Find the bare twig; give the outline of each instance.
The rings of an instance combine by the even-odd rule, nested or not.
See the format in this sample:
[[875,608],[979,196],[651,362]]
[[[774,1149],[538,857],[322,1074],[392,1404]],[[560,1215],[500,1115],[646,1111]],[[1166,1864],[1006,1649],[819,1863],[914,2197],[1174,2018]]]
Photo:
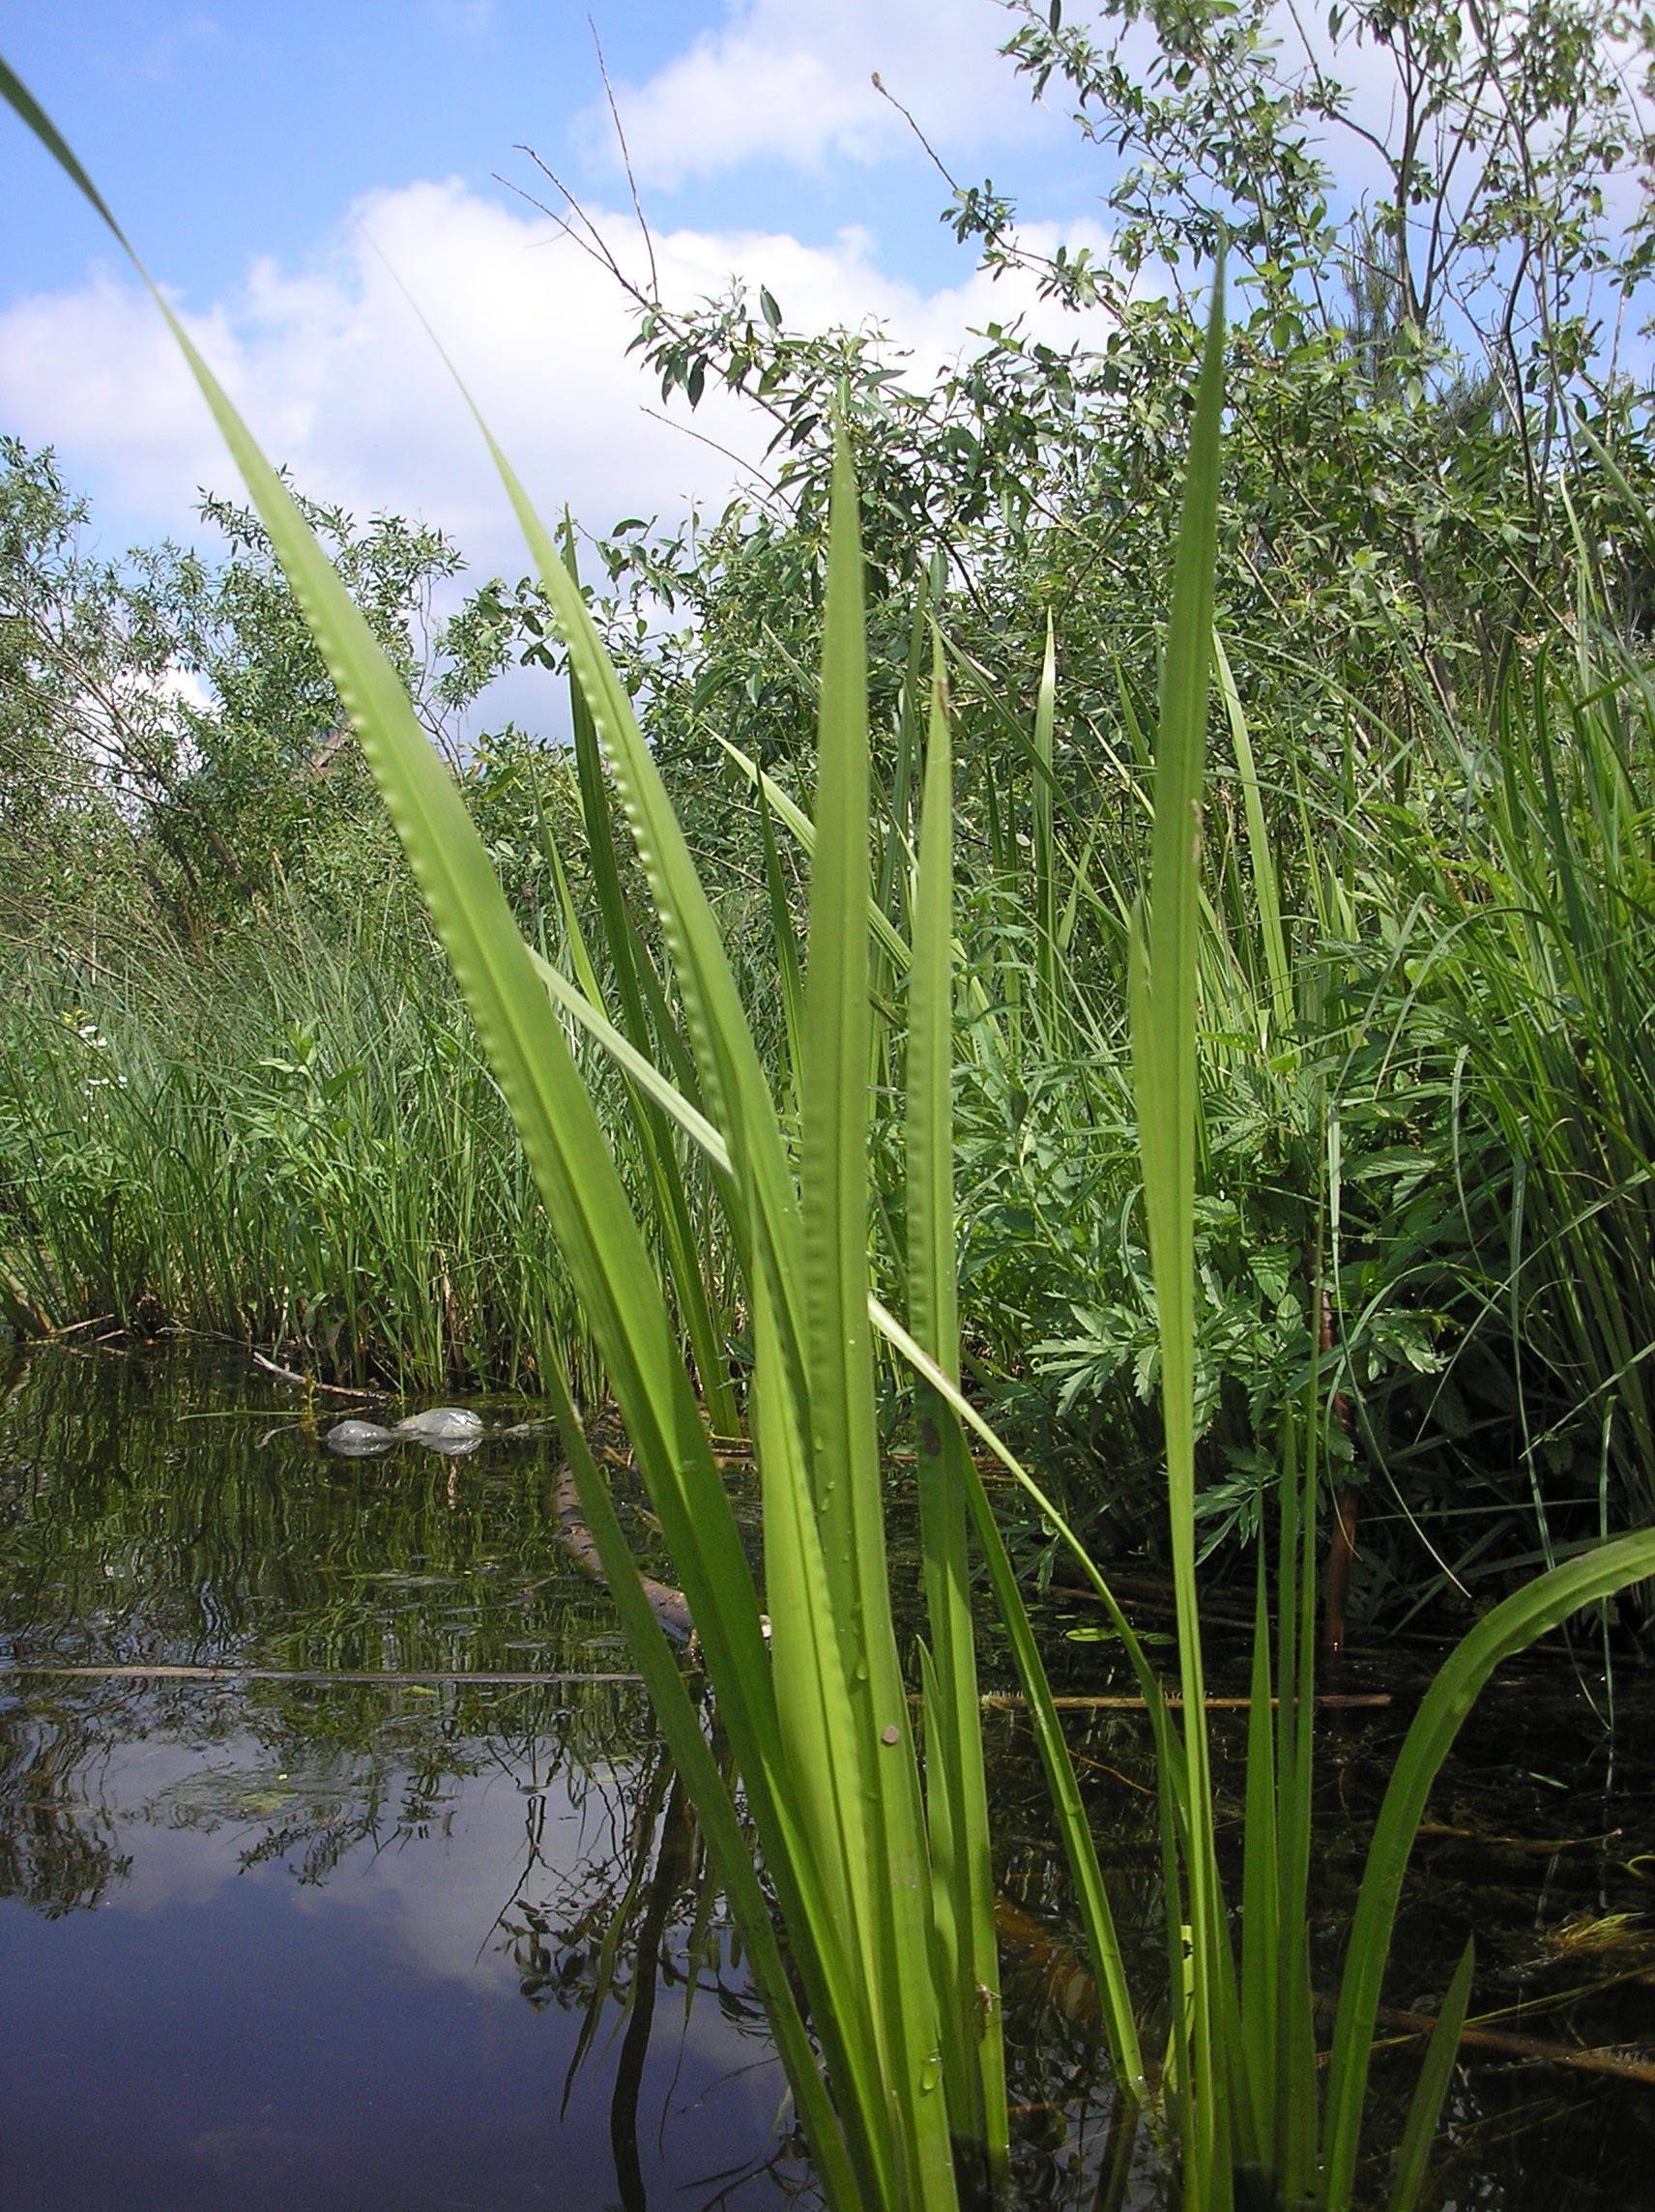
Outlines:
[[628,148],[595,22],[589,14],[588,21],[596,53],[600,74],[621,152],[633,206],[649,258],[652,295],[658,296],[660,290],[653,239],[642,208]]
[[1497,1848],[1524,1853],[1548,1856],[1557,1851],[1590,1848],[1595,1848],[1623,1835],[1619,1828],[1588,1836],[1534,1838],[1490,1833],[1468,1827],[1452,1825],[1422,1819],[1415,1830],[1417,1837],[1470,1842],[1486,1848]]
[[[1002,1896],[995,1901],[995,1923],[1000,1936],[1042,1973],[1049,1996],[1071,2019],[1081,2023],[1098,2017],[1097,1988],[1089,1966],[1036,1920]],[[1655,2084],[1655,2061],[1640,2049],[1589,2049],[1531,2038],[1468,2022],[1461,2029],[1460,2046],[1563,2068]],[[1437,2016],[1379,2008],[1375,2023],[1406,2037],[1431,2034],[1437,2026]],[[1319,1994],[1312,1998],[1318,2012],[1334,2013],[1336,2000]]]
[[[1467,2023],[1461,2029],[1460,2047],[1483,2050],[1529,2061],[1655,2085],[1655,2060],[1637,2049],[1586,2048],[1525,2037],[1509,2031]],[[1375,2017],[1377,2026],[1399,2032],[1404,2038],[1431,2034],[1437,2026],[1437,2016],[1379,2007]],[[1329,2001],[1319,1996],[1316,2001],[1319,2010],[1330,2009]]]
[[544,175],[566,202],[569,214],[561,213],[512,180],[495,172],[495,180],[547,217],[566,238],[601,267],[642,306],[653,304],[644,292],[624,275],[609,246],[577,200],[554,171],[532,147],[520,143],[513,149],[526,155]]
[[884,83],[878,71],[872,73],[870,80],[874,90],[902,116],[919,144],[949,189],[957,196],[962,196],[962,189],[945,166],[909,108],[893,95]]
[[45,1333],[48,1341],[57,1341],[86,1329],[99,1326],[113,1320],[114,1315],[106,1314],[99,1317],[92,1317],[59,1328],[48,1329]]
[[774,486],[767,476],[754,464],[712,438],[656,409],[646,406],[641,408],[641,413],[701,443],[729,460],[748,476],[770,497],[776,496]]

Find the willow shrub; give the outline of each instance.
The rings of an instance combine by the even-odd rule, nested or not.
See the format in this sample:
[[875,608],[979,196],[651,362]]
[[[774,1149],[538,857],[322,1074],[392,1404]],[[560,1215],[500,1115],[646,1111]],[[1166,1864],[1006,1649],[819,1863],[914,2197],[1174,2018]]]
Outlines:
[[[160,294],[155,295],[238,462],[379,780],[508,1107],[685,1591],[827,2077],[813,2048],[734,1801],[644,1590],[559,1370],[547,1375],[584,1507],[635,1653],[745,1939],[829,2203],[942,2212],[1004,2185],[1008,2135],[967,1555],[971,1520],[1020,1666],[1089,1933],[1116,2064],[1129,2099],[1147,2086],[1102,1880],[1031,1635],[961,1425],[983,1434],[1063,1534],[1062,1521],[959,1393],[949,1093],[952,998],[951,771],[942,683],[932,683],[911,945],[874,929],[908,982],[908,1329],[872,1297],[868,1269],[868,1073],[872,1059],[866,670],[856,485],[842,443],[834,469],[814,822],[810,913],[794,1049],[799,1139],[797,1174],[712,916],[653,761],[569,570],[498,448],[487,441],[530,546],[634,840],[669,953],[691,1053],[677,1082],[519,932],[451,777],[422,733],[402,684],[279,480]],[[1190,2212],[1227,2212],[1237,2197],[1348,2212],[1379,1987],[1402,1874],[1432,1779],[1489,1668],[1567,1613],[1655,1566],[1655,1535],[1629,1539],[1553,1573],[1489,1615],[1450,1659],[1422,1705],[1382,1806],[1352,1928],[1321,2125],[1302,1912],[1309,1818],[1308,1588],[1315,1463],[1284,1450],[1282,1683],[1300,1690],[1272,1732],[1261,1574],[1240,1981],[1219,1884],[1195,1583],[1192,1238],[1200,802],[1208,694],[1224,320],[1215,301],[1198,398],[1163,670],[1152,898],[1133,933],[1133,1027],[1147,1209],[1159,1308],[1184,1733],[1095,1566],[1081,1557],[1139,1672],[1158,1749],[1174,2045],[1170,2081]],[[667,1297],[565,1031],[570,1020],[605,1045],[646,1105],[711,1160],[750,1306],[753,1362],[748,1407],[760,1473],[769,1637]],[[917,1372],[928,1642],[921,1651],[922,1772],[889,1606],[874,1400],[875,1330]],[[1415,2200],[1469,1982],[1466,1960],[1429,2052],[1391,2197],[1399,2212]],[[88,178],[24,88],[0,64],[0,89],[116,230]]]

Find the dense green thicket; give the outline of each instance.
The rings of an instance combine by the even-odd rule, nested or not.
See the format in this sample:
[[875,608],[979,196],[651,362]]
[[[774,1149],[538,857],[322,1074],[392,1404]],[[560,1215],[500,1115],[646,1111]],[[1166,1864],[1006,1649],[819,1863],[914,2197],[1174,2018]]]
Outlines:
[[[1032,254],[1002,193],[957,184],[946,219],[989,260],[1111,319],[1091,350],[1039,344],[1008,321],[935,387],[916,388],[867,334],[795,335],[768,291],[688,308],[643,299],[638,342],[669,392],[727,383],[774,420],[773,492],[670,534],[626,528],[597,541],[597,607],[725,915],[784,1096],[804,851],[784,820],[788,795],[810,811],[830,414],[842,410],[863,485],[884,919],[907,931],[928,622],[940,623],[954,701],[964,963],[956,1103],[965,1325],[976,1386],[1043,1441],[1078,1507],[1113,1512],[1120,1538],[1158,1528],[1156,1357],[1124,1033],[1126,918],[1142,883],[1154,793],[1145,736],[1166,565],[1200,336],[1192,303],[1225,222],[1241,302],[1230,343],[1218,608],[1235,696],[1216,709],[1203,1000],[1200,1381],[1211,1533],[1255,1526],[1274,1419],[1324,1338],[1333,1479],[1364,1486],[1363,1602],[1419,1597],[1647,1517],[1655,1497],[1649,1172],[1655,1138],[1650,1004],[1655,714],[1646,675],[1655,472],[1647,384],[1631,374],[1649,256],[1632,29],[1585,0],[1464,17],[1446,7],[1336,9],[1309,53],[1273,44],[1269,11],[1198,6],[1084,23],[1020,4],[1009,52],[1038,91],[1065,87],[1100,159],[1118,256]],[[331,685],[252,517],[211,508],[229,551],[218,564],[168,546],[111,567],[78,551],[83,513],[49,459],[10,443],[0,477],[0,881],[10,941],[0,1127],[8,1296],[24,1326],[107,1312],[301,1344],[343,1371],[527,1381],[579,1337],[507,1118],[412,902]],[[460,751],[457,717],[508,659],[558,660],[540,587],[494,579],[438,626],[431,599],[459,559],[434,532],[310,509],[453,761],[520,916],[572,974],[603,939],[578,821],[595,819],[563,754],[511,732]],[[902,1079],[905,979],[884,951],[873,1075],[883,1096]],[[749,1353],[714,1221],[697,1216],[719,1327],[738,1377]],[[905,1233],[892,1130],[876,1266],[900,1296]],[[627,1173],[642,1173],[619,1086],[609,1084]],[[1046,719],[1037,697],[1048,619],[1057,683]],[[1381,129],[1371,80],[1388,74],[1397,95]],[[1365,102],[1338,88],[1360,45]]]

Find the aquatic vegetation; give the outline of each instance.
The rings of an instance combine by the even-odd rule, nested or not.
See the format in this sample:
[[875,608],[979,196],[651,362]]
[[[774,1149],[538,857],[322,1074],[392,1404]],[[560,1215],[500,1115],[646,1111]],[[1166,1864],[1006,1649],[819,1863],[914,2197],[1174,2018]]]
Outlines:
[[[156,295],[242,472],[355,725],[480,1034],[687,1599],[790,1953],[784,1959],[734,1796],[654,1615],[558,1362],[545,1371],[583,1508],[658,1717],[740,1923],[830,2204],[947,2209],[1004,2181],[1008,2138],[980,1722],[971,1630],[967,1528],[974,1532],[1022,1678],[1076,1884],[1123,2096],[1151,2091],[1100,1868],[1029,1622],[965,1435],[976,1433],[1067,1542],[1062,1517],[960,1392],[950,1096],[953,922],[950,738],[941,651],[933,665],[909,941],[870,902],[867,673],[857,484],[841,440],[831,496],[807,934],[790,1020],[797,1148],[776,1103],[713,914],[659,772],[567,563],[484,428],[557,626],[634,844],[669,958],[679,1011],[644,1005],[613,1022],[577,955],[573,980],[525,940],[450,771],[421,730],[400,679],[289,495],[160,294]],[[1136,1667],[1156,1733],[1173,2049],[1160,2090],[1177,2120],[1183,2199],[1193,2212],[1227,2212],[1237,2200],[1350,2212],[1379,1989],[1404,1870],[1432,1780],[1489,1671],[1573,1611],[1655,1569],[1655,1535],[1632,1536],[1558,1567],[1493,1611],[1446,1662],[1408,1735],[1379,1819],[1350,1933],[1321,2125],[1303,1914],[1310,1797],[1310,1630],[1319,1415],[1315,1370],[1281,1440],[1280,1712],[1272,1728],[1263,1569],[1260,1567],[1240,1974],[1221,1888],[1196,1576],[1194,1213],[1201,808],[1209,690],[1225,329],[1221,291],[1209,315],[1186,474],[1155,744],[1154,854],[1146,902],[1130,920],[1134,1068],[1159,1341],[1183,1714],[1181,1729],[1096,1564],[1072,1545]],[[747,1408],[761,1487],[769,1635],[700,1402],[728,1384],[684,1361],[671,1297],[693,1300],[675,1147],[684,1139],[710,1163],[751,1325]],[[877,1062],[870,936],[908,990],[907,1327],[874,1295],[869,1269],[869,1069]],[[920,1655],[921,1764],[890,1604],[875,1396],[876,1334],[916,1376],[928,1641]],[[666,1225],[658,1267],[565,1023],[597,1042],[623,1071],[655,1175],[644,1207]],[[1467,1953],[1428,2052],[1392,2194],[1396,2212],[1415,2203],[1470,1981]],[[54,128],[7,72],[0,89],[116,228]],[[604,916],[616,974],[637,924],[618,898]],[[1055,1019],[1057,966],[1040,961],[1035,1004]],[[1051,685],[1043,682],[1035,757],[1050,749]],[[1287,973],[1266,901],[1273,990]]]

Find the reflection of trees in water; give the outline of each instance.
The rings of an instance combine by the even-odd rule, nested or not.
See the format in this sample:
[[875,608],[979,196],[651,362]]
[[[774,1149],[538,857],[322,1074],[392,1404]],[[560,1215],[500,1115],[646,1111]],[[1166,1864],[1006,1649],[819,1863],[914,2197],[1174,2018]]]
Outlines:
[[613,1613],[558,1546],[551,1441],[489,1441],[461,1466],[410,1446],[382,1461],[342,1461],[325,1453],[316,1435],[335,1414],[305,1427],[302,1400],[230,1354],[138,1353],[95,1358],[58,1350],[11,1355],[0,1412],[0,1615],[12,1657],[74,1662],[158,1660],[336,1670],[448,1671],[595,1670],[620,1664]]
[[[284,1864],[298,1881],[326,1882],[350,1855],[447,1836],[460,1793],[489,1775],[522,1792],[523,1836],[489,1932],[532,2004],[583,2015],[577,2062],[613,2068],[611,2130],[623,2206],[642,2202],[637,2129],[650,2130],[645,2056],[695,2004],[714,2004],[759,2063],[771,2063],[768,2034],[700,1843],[661,1752],[641,1686],[595,1680],[529,1686],[131,1682],[15,1676],[0,1699],[0,1895],[54,1917],[105,1902],[128,1872],[123,1822],[234,1831],[243,1866]],[[450,1504],[448,1463],[405,1452],[387,1462],[340,1463],[287,1424],[296,1402],[230,1356],[81,1356],[63,1349],[0,1357],[0,1663],[165,1663],[596,1674],[626,1665],[608,1602],[557,1548],[550,1447],[489,1444],[460,1468]],[[1561,2017],[1575,2040],[1611,2044],[1640,2039],[1646,1967],[1609,1987],[1535,1951],[1540,1924],[1642,1907],[1637,1839],[1655,1817],[1646,1731],[1618,1749],[1613,1801],[1592,1776],[1574,1709],[1538,1716],[1526,1698],[1472,1771],[1463,1755],[1455,1820],[1490,1834],[1553,1832],[1541,1798],[1561,1775],[1600,1811],[1603,1850],[1520,1862],[1496,1890],[1481,1851],[1466,1864],[1441,1843],[1416,1868],[1398,1955],[1437,1960],[1474,1909],[1487,1954],[1526,1994],[1537,1975],[1582,1983]],[[1053,1851],[1046,1791],[1026,1725],[1002,1714],[989,1730],[1000,1887],[1024,1918],[1003,1944],[1019,2201],[1110,2205],[1113,2093],[1091,2017],[1068,1881]],[[1142,1724],[1100,1716],[1070,1729],[1135,1985],[1165,1984],[1153,1784]],[[1555,2127],[1590,2168],[1609,2138],[1583,2100],[1516,2104],[1486,2066],[1449,2110],[1453,2160],[1498,2202],[1534,2201],[1489,2172]],[[1336,1822],[1329,1860],[1318,1866],[1318,1958],[1330,1983],[1359,1866]],[[1321,1786],[1365,1819],[1378,1796],[1367,1732],[1323,1745]],[[140,1743],[200,1770],[116,1807],[110,1768]],[[1648,2137],[1641,2088],[1611,2150],[1628,2173]],[[805,2186],[803,2164],[785,2142],[769,2156],[781,2187]],[[1104,1690],[1098,1647],[1086,1644],[1084,1688]],[[1132,2184],[1145,2203],[1154,2188],[1146,2152]],[[1145,2023],[1146,2043],[1165,2045],[1165,2016]],[[703,2201],[751,2176],[746,2169],[700,2192]],[[1521,1784],[1545,1739],[1547,1775]],[[576,1819],[554,1835],[549,1819],[566,1801]]]
[[[560,1780],[577,1806],[599,1781],[610,1790],[654,1742],[643,1694],[623,1683],[520,1688],[452,1685],[414,1705],[406,1690],[361,1685],[298,1687],[103,1680],[54,1684],[0,1710],[0,1869],[31,1862],[35,1835],[64,1839],[61,1856],[105,1870],[96,1889],[50,1888],[65,1909],[97,1904],[131,1862],[116,1850],[117,1824],[207,1833],[235,1825],[247,1831],[240,1866],[284,1863],[300,1881],[324,1881],[351,1851],[448,1838],[467,1781],[497,1772],[525,1793],[526,1818],[544,1820],[538,1791]],[[105,1776],[121,1751],[139,1743],[218,1756],[111,1804]],[[32,1900],[39,1885],[20,1881],[3,1892]],[[601,1884],[605,1861],[594,1848],[590,1870]]]
[[584,2009],[589,2016],[572,2065],[577,2069],[607,2024],[611,2033],[630,2020],[641,1995],[644,1952],[657,1957],[661,1987],[707,1994],[737,2025],[762,2023],[762,2010],[740,1967],[714,1874],[665,1747],[652,1738],[633,1768],[565,1777],[565,1789],[579,1819],[578,1844],[565,1861],[544,1850],[545,1797],[536,1800],[518,1884],[498,1917],[526,1997],[536,2004]]
[[[450,1488],[450,1463],[410,1450],[386,1463],[340,1463],[288,1419],[299,1403],[230,1353],[96,1355],[58,1349],[11,1354],[0,1385],[0,1664],[242,1664],[331,1670],[604,1672],[622,1663],[608,1603],[558,1548],[549,1446],[487,1445]],[[243,1862],[288,1861],[303,1879],[323,1879],[352,1849],[443,1831],[458,1783],[497,1757],[502,1741],[544,1736],[573,1771],[629,1761],[653,1735],[642,1692],[601,1682],[516,1694],[460,1682],[433,1697],[368,1684],[208,1686],[128,1681],[77,1682],[22,1674],[28,1701],[0,1714],[0,1877],[11,1893],[67,1909],[99,1902],[126,1866],[93,1777],[118,1747],[148,1737],[204,1747],[239,1732],[252,1738],[260,1777],[211,1775],[123,1815],[200,1827],[254,1819],[261,1794],[272,1801]]]
[[49,1714],[15,1703],[0,1703],[0,1896],[15,1900],[50,1918],[97,1906],[130,1870],[131,1857],[119,1849],[114,1819],[85,1785],[103,1755],[97,1725],[83,1717]]
[[[645,2073],[659,2002],[668,1993],[680,1998],[681,2034],[686,2034],[694,2003],[715,2002],[724,2021],[753,2042],[753,2066],[776,2065],[763,2005],[740,1964],[739,1947],[683,1788],[663,1746],[652,1741],[635,1767],[622,1773],[591,1776],[581,1814],[581,1844],[571,1866],[560,1866],[542,1851],[545,1799],[540,1798],[517,1889],[499,1916],[526,1997],[541,2008],[554,2004],[585,2015],[564,2086],[565,2111],[577,2075],[588,2061],[616,2051],[609,2135],[623,2212],[642,2212],[646,2199],[637,2133]],[[762,2173],[789,2195],[808,2187],[802,2143],[788,2134],[777,2136],[763,2154],[707,2181],[706,2207],[723,2203]],[[665,2131],[673,2090],[668,2085],[657,2124]]]
[[[239,1866],[284,1865],[298,1882],[325,1883],[351,1853],[447,1838],[467,1785],[491,1777],[521,1791],[525,1824],[519,1859],[502,1871],[499,1907],[484,1941],[509,1954],[529,2001],[585,2013],[568,2075],[589,2064],[612,2070],[610,2135],[623,2212],[645,2204],[637,2130],[658,1993],[681,1998],[685,2034],[692,2002],[711,2002],[753,2044],[753,2064],[774,2065],[764,2011],[741,1965],[697,1830],[640,1691],[620,1683],[521,1690],[453,1685],[413,1706],[396,1690],[256,1687],[258,1696],[218,1685],[78,1681],[0,1713],[0,1892],[50,1915],[102,1904],[132,1863],[119,1848],[120,1827],[247,1831]],[[107,1802],[120,1753],[139,1743],[217,1754],[135,1798]],[[710,2204],[766,2169],[790,2191],[806,2173],[798,2144],[779,2139],[701,2198]],[[671,2090],[647,2123],[667,2129]]]
[[[301,1404],[232,1353],[87,1354],[62,1348],[11,1354],[0,1388],[0,1664],[242,1664],[332,1670],[603,1672],[621,1664],[609,1604],[557,1547],[549,1445],[487,1445],[450,1487],[450,1462],[409,1450],[385,1463],[340,1463],[290,1419]],[[59,1678],[22,1674],[27,1700],[0,1710],[0,1889],[56,1912],[100,1903],[127,1869],[100,1776],[117,1751],[144,1740],[205,1749],[241,1734],[251,1746],[234,1773],[204,1762],[200,1776],[121,1808],[122,1819],[206,1829],[237,1822],[249,1830],[243,1865],[284,1861],[302,1880],[323,1880],[350,1852],[444,1832],[464,1780],[537,1742],[541,1768],[615,1772],[653,1738],[642,1691],[599,1682],[517,1692],[457,1682],[433,1695],[366,1683],[218,1685]]]
[[[677,2053],[658,2116],[647,2111],[648,2054],[675,2029],[682,2053],[693,2005],[713,2005],[758,2065],[774,2065],[766,2022],[640,1686],[594,1681],[520,1689],[456,1682],[428,1691],[373,1684],[53,1682],[34,1677],[27,1705],[0,1718],[0,1864],[19,1896],[48,1911],[100,1903],[126,1869],[102,1780],[112,1758],[138,1741],[215,1755],[120,1810],[123,1820],[236,1834],[242,1867],[284,1865],[298,1881],[326,1882],[350,1856],[447,1835],[460,1794],[490,1776],[523,1793],[522,1851],[503,1879],[492,1941],[510,1958],[528,2001],[582,2016],[573,2066],[612,2068],[611,2134],[624,2212],[643,2202],[637,2130],[666,2127]],[[550,1448],[486,1444],[461,1470],[450,1504],[448,1463],[405,1453],[384,1462],[335,1462],[292,1429],[259,1442],[293,1402],[236,1363],[182,1356],[78,1359],[52,1353],[15,1361],[0,1419],[0,1615],[15,1656],[39,1662],[239,1664],[328,1669],[598,1672],[624,1665],[609,1605],[557,1548]],[[1073,2099],[1105,2075],[1092,2036],[1036,1990],[1012,2047],[1038,2201],[1072,2202]],[[1050,1856],[1031,1844],[1018,1893],[1044,1913]],[[804,2162],[785,2138],[763,2154],[780,2187],[804,2186]],[[1013,1761],[1008,1829],[1023,1831],[1021,1771]],[[1044,1829],[1037,1774],[1027,1784],[1029,1832]],[[734,2194],[754,2168],[709,2182],[704,2197]]]

